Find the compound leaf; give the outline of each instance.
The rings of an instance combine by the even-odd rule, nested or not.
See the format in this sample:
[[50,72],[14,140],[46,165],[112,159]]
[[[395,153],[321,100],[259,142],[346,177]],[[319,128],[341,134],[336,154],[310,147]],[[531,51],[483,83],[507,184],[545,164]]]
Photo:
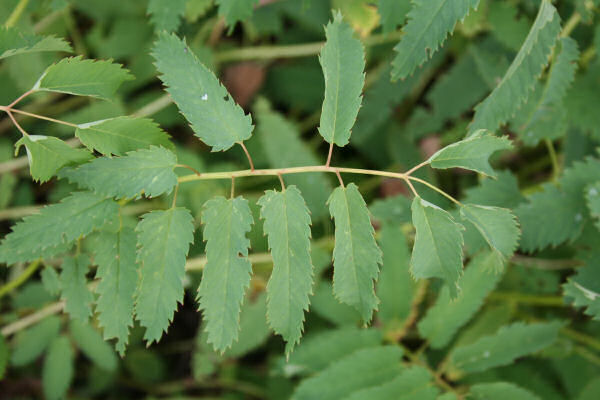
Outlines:
[[141,276],[137,292],[135,306],[135,314],[141,325],[146,328],[144,338],[149,344],[154,341],[158,342],[163,334],[167,329],[172,319],[178,303],[182,303],[184,292],[183,281],[185,273],[186,258],[189,250],[189,246],[194,240],[194,232],[193,217],[186,208],[172,208],[167,210],[154,211],[144,214],[136,229],[138,236],[138,262],[140,266]]
[[260,0],[216,0],[218,7],[218,14],[225,19],[226,25],[230,28],[230,32],[238,21],[243,21],[248,19],[252,16],[254,7]]
[[463,270],[462,255],[463,238],[462,234],[463,226],[455,222],[451,215],[442,209],[416,196],[411,206],[413,223],[416,230],[414,245],[411,260],[411,270],[415,278],[419,279],[436,277],[444,280],[448,286],[451,299],[458,296],[458,282]]
[[477,8],[479,0],[414,0],[412,9],[408,14],[408,21],[403,30],[404,35],[394,50],[398,53],[392,62],[392,80],[403,79],[412,74],[415,69],[429,59],[445,40],[448,34],[452,32],[457,22],[463,20],[472,8]]
[[39,213],[27,217],[12,227],[13,231],[6,236],[0,246],[0,253],[5,257],[0,257],[0,259],[8,264],[12,264],[16,262],[31,261],[38,258],[56,254],[55,249],[62,252],[67,250],[69,245],[82,236],[86,236],[93,231],[115,221],[119,208],[117,203],[110,199],[88,192],[75,192],[59,203],[47,206],[41,209]]
[[520,233],[516,219],[510,210],[503,208],[487,206],[466,204],[460,208],[460,213],[461,217],[470,222],[475,226],[493,250],[500,254],[504,260],[508,260],[516,250]]
[[470,394],[474,400],[502,400],[506,399],[517,400],[541,400],[537,395],[512,383],[504,382],[495,382],[493,383],[484,383],[473,385],[470,389]]
[[151,146],[150,148],[129,152],[123,157],[101,157],[76,168],[61,170],[61,177],[66,177],[70,181],[101,195],[113,197],[119,199],[140,197],[142,193],[147,197],[155,197],[166,193],[170,193],[177,183],[177,176],[174,171],[177,159],[174,153],[162,147]]
[[125,117],[125,116],[78,125],[75,134],[85,146],[104,155],[122,155],[128,152],[140,149],[146,149],[152,146],[162,146],[169,149],[174,149],[174,145],[170,142],[170,138],[152,119]]
[[465,139],[447,146],[443,148],[430,157],[428,160],[433,168],[444,169],[457,167],[476,171],[491,176],[495,176],[495,173],[488,161],[490,156],[497,151],[511,149],[512,145],[510,141],[506,136],[502,137],[498,137],[490,134],[484,130],[480,130]]
[[156,61],[156,67],[161,74],[160,78],[165,85],[167,91],[189,122],[197,137],[211,147],[213,151],[227,150],[237,142],[241,142],[251,137],[253,128],[251,117],[245,114],[241,107],[235,103],[225,88],[210,70],[201,63],[188,47],[186,43],[173,34],[161,33],[153,49],[153,56]]
[[60,275],[61,289],[61,297],[65,302],[64,310],[74,319],[83,321],[87,321],[92,314],[92,310],[91,306],[94,299],[92,294],[87,286],[88,281],[86,277],[90,264],[89,258],[84,254],[74,257],[64,257],[62,265],[62,270]]
[[70,46],[64,39],[51,36],[40,36],[23,32],[16,28],[12,27],[10,28],[0,27],[0,59],[20,54],[40,52],[58,51],[69,52],[73,52]]
[[30,169],[30,173],[34,180],[43,183],[50,179],[63,167],[69,165],[83,163],[94,157],[91,153],[84,149],[77,149],[73,148],[58,138],[39,135],[28,135],[20,139],[15,145],[17,154],[22,144],[26,148]]
[[202,222],[204,226],[203,234],[206,241],[206,253],[207,261],[200,286],[198,291],[199,307],[202,312],[208,334],[208,342],[213,344],[216,351],[224,352],[238,338],[240,309],[242,304],[245,290],[250,284],[251,265],[248,259],[248,250],[250,242],[246,235],[250,230],[253,219],[247,200],[241,197],[226,199],[222,197],[216,197],[205,204],[202,214]]
[[319,128],[319,133],[329,143],[334,143],[339,146],[345,146],[349,141],[351,130],[356,120],[361,103],[365,76],[364,71],[365,65],[364,50],[360,41],[353,37],[353,29],[342,20],[342,16],[339,12],[334,15],[333,22],[329,22],[325,29],[327,40],[321,51],[319,58],[322,67],[325,80],[325,95],[323,103]]
[[367,207],[356,185],[352,183],[346,187],[338,186],[332,193],[328,201],[331,216],[335,221],[335,245],[333,255],[334,263],[333,290],[336,297],[342,302],[350,305],[358,310],[364,322],[367,323],[371,320],[373,312],[377,307],[378,301],[374,291],[374,280],[378,278],[379,266],[382,262],[382,254],[374,238],[374,230],[370,220]]
[[116,232],[105,231],[100,233],[95,242],[95,261],[97,265],[96,277],[99,281],[96,291],[98,295],[96,307],[99,324],[103,329],[103,334],[105,339],[117,338],[116,348],[122,356],[128,342],[129,328],[133,326],[133,318],[134,298],[138,277],[136,258],[137,252],[136,244],[137,236],[131,228],[124,227]]
[[164,31],[173,31],[177,30],[181,22],[181,18],[185,12],[187,0],[149,0],[147,8],[147,13],[151,15],[150,20],[154,26],[157,32]]
[[48,400],[57,400],[64,399],[73,379],[74,371],[74,352],[69,340],[66,336],[58,336],[51,344],[45,358],[42,370],[42,386],[45,398]]
[[286,353],[290,353],[299,341],[302,335],[304,319],[304,312],[309,310],[309,296],[312,290],[313,267],[310,255],[310,227],[311,221],[309,211],[299,190],[294,186],[290,186],[281,192],[269,190],[257,201],[261,208],[260,216],[264,221],[264,231],[268,238],[269,247],[273,258],[273,270],[267,285],[267,318],[274,331],[282,336],[286,342]]
[[475,107],[475,113],[473,121],[468,132],[473,133],[480,129],[487,129],[494,132],[501,124],[505,123],[526,100],[537,79],[547,64],[551,53],[560,31],[560,18],[550,1],[544,0],[541,4],[538,14],[521,48],[500,82],[488,97]]
[[21,332],[17,335],[16,342],[11,357],[11,364],[18,367],[28,364],[40,356],[49,345],[59,334],[61,322],[59,317],[51,316],[31,327]]
[[108,343],[103,340],[102,335],[89,324],[78,321],[71,321],[69,328],[70,333],[77,346],[92,362],[105,371],[114,371],[117,367],[117,358],[115,352]]
[[111,61],[95,60],[84,60],[80,57],[63,58],[61,61],[48,67],[32,89],[35,91],[45,91],[65,93],[75,95],[96,97],[106,99],[112,98],[116,91],[123,82],[134,79],[130,73],[119,64],[112,63]]

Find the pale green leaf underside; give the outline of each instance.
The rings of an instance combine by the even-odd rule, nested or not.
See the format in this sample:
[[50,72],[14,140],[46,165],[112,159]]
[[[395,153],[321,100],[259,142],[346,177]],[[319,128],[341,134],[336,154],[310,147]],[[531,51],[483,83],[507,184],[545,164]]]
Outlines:
[[238,21],[244,21],[248,19],[252,16],[254,7],[260,0],[216,0],[218,7],[218,14],[225,19],[225,23],[231,30]]
[[97,266],[96,277],[99,281],[95,291],[98,295],[96,306],[99,324],[103,329],[103,334],[105,339],[117,338],[116,349],[123,355],[128,342],[129,328],[133,326],[134,295],[138,279],[136,256],[137,252],[136,244],[137,236],[131,228],[124,227],[116,232],[105,231],[99,234],[95,243],[94,259]]
[[319,58],[325,79],[325,92],[319,128],[319,133],[329,143],[334,143],[339,146],[345,146],[349,141],[351,130],[356,120],[361,103],[365,76],[364,71],[365,65],[364,50],[360,41],[353,37],[353,29],[342,20],[341,14],[335,13],[333,21],[326,26],[325,31],[327,40],[321,51]]
[[144,339],[149,343],[158,342],[164,332],[166,332],[175,312],[178,303],[182,303],[184,292],[183,281],[185,273],[186,259],[190,245],[194,239],[193,217],[186,208],[172,208],[164,211],[154,211],[144,214],[136,229],[138,236],[137,242],[139,250],[137,259],[140,266],[141,276],[135,299],[135,314],[141,325],[146,328]]
[[222,197],[216,197],[205,204],[202,216],[202,222],[204,226],[203,235],[206,242],[206,255],[207,259],[198,293],[199,307],[202,312],[209,341],[218,352],[224,352],[238,338],[240,309],[244,297],[244,293],[250,282],[251,265],[248,259],[248,250],[250,242],[246,235],[250,230],[254,220],[247,201],[241,197],[226,199]]
[[32,90],[48,91],[64,93],[76,95],[96,97],[106,99],[112,98],[116,91],[123,82],[134,79],[130,73],[119,64],[112,63],[111,61],[82,59],[81,57],[72,57],[70,58],[65,58],[47,68],[45,72],[34,86]]
[[333,255],[334,264],[333,287],[335,296],[342,302],[352,306],[358,310],[364,322],[369,322],[379,302],[374,291],[374,280],[378,278],[379,266],[382,262],[382,254],[374,238],[374,232],[366,205],[356,185],[352,183],[345,187],[339,186],[333,192],[328,201],[331,216],[335,221],[335,245]]
[[484,383],[473,385],[470,390],[470,394],[474,400],[503,400],[507,399],[514,400],[541,400],[538,396],[527,390],[509,382],[495,382],[493,383]]
[[484,130],[480,130],[465,139],[447,146],[443,148],[430,157],[429,161],[431,166],[438,169],[457,168],[462,168],[476,171],[491,176],[496,175],[489,163],[489,157],[497,151],[512,149],[512,142],[506,136],[498,137],[490,134]]
[[185,12],[187,0],[149,0],[147,8],[147,13],[151,15],[150,19],[157,32],[164,31],[173,31],[177,30],[181,22],[181,18]]
[[61,172],[61,177],[66,177],[72,182],[83,188],[89,189],[99,194],[119,199],[140,197],[142,193],[147,197],[156,197],[166,193],[170,193],[177,184],[177,176],[174,171],[177,160],[174,153],[162,147],[153,146],[149,148],[130,152],[121,157],[101,157],[73,169],[66,169]]
[[473,224],[478,230],[492,249],[496,251],[506,260],[510,259],[517,247],[520,232],[516,218],[510,210],[503,208],[468,204],[460,208],[460,216]]
[[264,232],[268,237],[268,241],[274,264],[272,273],[267,285],[267,318],[274,331],[282,336],[287,343],[286,348],[286,353],[290,353],[303,334],[304,312],[309,310],[309,296],[312,290],[313,270],[310,254],[310,227],[311,221],[309,211],[299,190],[294,186],[289,186],[282,192],[268,191],[257,201],[261,208],[261,217],[264,221]]
[[141,149],[146,149],[152,146],[162,146],[169,149],[174,149],[173,145],[170,141],[169,135],[162,130],[157,124],[150,119],[144,118],[119,117],[110,119],[78,125],[75,134],[85,146],[104,155],[123,155],[128,152]]
[[413,223],[416,231],[411,263],[411,272],[415,278],[420,279],[437,277],[444,280],[449,289],[451,298],[456,298],[458,294],[458,282],[463,270],[462,257],[463,238],[462,233],[464,229],[461,224],[456,223],[449,213],[419,197],[415,197],[411,206]]
[[60,51],[71,52],[72,50],[68,43],[62,39],[51,36],[40,36],[23,32],[16,28],[2,28],[0,30],[0,59],[20,54],[40,52]]
[[42,183],[47,181],[53,177],[62,167],[74,164],[80,164],[94,157],[90,152],[84,149],[76,149],[71,147],[60,139],[39,135],[30,135],[22,138],[15,144],[17,153],[22,144],[25,146],[30,167],[30,172],[33,179]]
[[560,18],[554,7],[548,0],[543,0],[535,21],[526,39],[514,60],[500,82],[488,97],[475,107],[475,113],[473,121],[469,129],[470,133],[484,128],[494,132],[502,124],[506,122],[526,100],[537,79],[547,64],[551,53],[560,31]]
[[251,119],[234,100],[212,72],[200,62],[188,47],[186,43],[173,34],[161,33],[154,47],[153,54],[161,79],[173,100],[190,123],[195,135],[215,151],[227,150],[237,142],[241,142],[251,137],[253,128]]
[[452,32],[457,22],[462,21],[467,15],[471,9],[477,7],[479,0],[413,0],[413,6],[408,15],[409,20],[403,29],[404,36],[394,49],[397,53],[392,63],[392,80],[403,79],[412,74],[416,68],[429,59],[438,48],[442,45],[448,34]]
[[6,236],[0,246],[0,251],[5,257],[0,259],[8,264],[12,264],[16,262],[30,261],[45,256],[46,250],[56,248],[69,249],[63,245],[69,245],[82,236],[86,236],[93,231],[115,221],[119,207],[113,200],[88,192],[76,192],[59,203],[47,206],[41,209],[39,213],[27,217],[12,227],[13,231]]
[[74,373],[74,353],[69,340],[66,336],[60,336],[55,339],[50,346],[47,354],[44,360],[42,371],[42,387],[45,399],[50,400],[59,400],[64,399],[71,384]]
[[89,258],[85,255],[81,255],[74,257],[65,257],[62,264],[62,270],[60,275],[61,289],[61,297],[65,302],[64,311],[70,315],[72,319],[83,321],[87,321],[92,314],[92,310],[91,306],[94,299],[92,294],[88,288],[86,275],[89,269],[90,263]]

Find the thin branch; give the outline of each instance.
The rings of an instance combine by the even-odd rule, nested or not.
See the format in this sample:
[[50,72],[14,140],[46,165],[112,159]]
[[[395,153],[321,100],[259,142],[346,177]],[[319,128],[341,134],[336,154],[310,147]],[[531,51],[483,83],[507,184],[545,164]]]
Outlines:
[[20,96],[7,106],[8,109],[12,109],[15,105],[28,96],[33,93],[34,93],[34,90],[28,90]]
[[21,132],[23,136],[27,136],[28,137],[29,135],[21,126],[16,120],[10,110],[5,110],[11,120],[17,129]]
[[285,183],[281,174],[278,174],[278,177],[281,185],[282,191],[285,191],[286,187],[285,188]]
[[414,177],[412,176],[408,176],[407,178],[414,181],[418,182],[428,187],[442,195],[453,202],[459,206],[463,207],[463,204],[459,201],[442,190],[428,182],[419,178]]
[[341,186],[343,187],[345,186],[341,176],[340,173],[339,169],[335,169],[335,173]]
[[405,172],[406,175],[411,175],[411,174],[424,166],[429,164],[429,160],[427,160],[417,165]]
[[233,176],[231,176],[231,191],[230,196],[233,200],[235,193],[235,177]]
[[196,175],[200,176],[201,174],[201,173],[192,167],[188,165],[182,164],[177,164],[176,163],[175,168],[185,168],[190,170],[196,174]]
[[333,140],[330,144],[327,158],[325,166],[328,167],[330,166],[330,162],[331,162],[334,145]]
[[177,195],[178,195],[179,183],[175,185],[174,193],[171,208],[175,208],[176,207]]
[[21,110],[16,109],[12,109],[4,106],[0,106],[0,110],[6,111],[8,113],[15,113],[24,115],[38,119],[44,120],[76,128],[79,126],[73,123],[52,118],[36,114]]
[[243,142],[238,142],[239,144],[242,148],[249,162],[251,172],[255,170],[253,161],[249,153],[249,152]]
[[7,20],[6,19],[5,26],[6,28],[10,28],[16,25],[17,22],[26,8],[29,2],[29,0],[20,0],[19,2]]

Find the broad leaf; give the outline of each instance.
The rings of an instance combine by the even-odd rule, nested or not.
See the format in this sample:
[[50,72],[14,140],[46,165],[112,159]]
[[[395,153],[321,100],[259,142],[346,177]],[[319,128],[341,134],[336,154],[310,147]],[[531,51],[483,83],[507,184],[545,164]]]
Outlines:
[[311,221],[308,209],[300,192],[295,186],[290,186],[281,192],[268,191],[257,201],[261,208],[261,217],[264,221],[264,231],[268,238],[269,247],[273,258],[273,270],[267,285],[267,317],[270,325],[274,331],[282,336],[286,342],[286,353],[290,353],[299,341],[302,335],[304,319],[304,312],[308,311],[309,301],[309,296],[312,292],[313,270],[310,254],[310,227]]
[[516,400],[541,400],[537,395],[512,383],[504,382],[495,382],[493,383],[481,383],[472,386],[470,390],[470,397],[476,400],[503,400],[507,399]]
[[67,336],[60,336],[54,340],[50,346],[44,361],[42,372],[42,386],[44,395],[47,400],[59,400],[64,399],[73,379],[74,371],[74,352]]
[[119,199],[140,197],[142,193],[147,197],[156,197],[166,193],[170,193],[177,183],[177,176],[174,171],[177,159],[174,153],[162,147],[153,146],[148,149],[143,149],[130,152],[121,157],[102,157],[73,169],[66,169],[61,172],[61,177],[66,177],[70,181],[101,195],[113,197]]
[[467,266],[463,275],[459,280],[461,291],[458,297],[452,300],[447,286],[443,287],[434,305],[429,308],[424,318],[420,320],[418,327],[420,335],[428,340],[433,348],[443,348],[449,343],[459,329],[466,324],[481,307],[486,297],[495,287],[503,275],[494,273],[489,266],[493,256],[492,252],[483,252],[473,258]]
[[14,347],[11,356],[11,364],[17,367],[29,364],[42,354],[53,340],[58,336],[60,329],[61,322],[59,317],[54,316],[50,316],[29,328],[21,332],[17,335]]
[[437,277],[444,280],[448,287],[451,298],[456,298],[459,290],[458,282],[462,272],[462,249],[463,241],[462,232],[463,228],[461,224],[456,223],[450,214],[442,209],[416,196],[412,204],[412,218],[416,231],[411,262],[411,270],[414,277],[418,279]]
[[94,299],[92,294],[87,286],[88,282],[86,276],[88,272],[90,264],[89,258],[85,255],[81,255],[74,257],[64,257],[62,265],[62,270],[60,275],[61,287],[61,299],[65,301],[64,311],[74,319],[83,321],[87,321],[92,314],[92,310],[91,306]]
[[154,26],[157,32],[164,31],[173,31],[177,30],[181,22],[181,18],[185,12],[187,0],[149,0],[147,8],[147,13],[151,15],[150,20]]
[[226,25],[230,27],[230,32],[238,21],[244,21],[249,19],[252,15],[254,6],[259,3],[259,0],[215,0],[219,7],[218,12],[219,16],[224,17]]
[[390,399],[399,400],[412,400],[416,399],[423,400],[436,400],[440,390],[435,387],[433,383],[433,377],[429,371],[424,367],[420,366],[412,366],[401,372],[396,378],[381,385],[372,387],[354,392],[352,395],[345,398],[347,400],[360,400],[364,399],[375,400],[386,400]]
[[475,107],[475,113],[473,121],[469,128],[470,134],[480,129],[487,129],[494,132],[501,124],[505,123],[526,100],[537,79],[547,64],[551,53],[560,31],[560,18],[550,1],[542,1],[535,21],[524,43],[507,71],[498,85],[488,97]]
[[118,117],[116,118],[98,121],[78,125],[75,134],[85,146],[104,155],[122,155],[128,152],[140,149],[146,149],[152,146],[162,146],[170,149],[174,149],[173,145],[170,141],[169,135],[162,130],[156,123],[149,119],[144,118]]
[[0,59],[20,54],[40,52],[60,51],[67,52],[71,52],[72,50],[69,44],[62,39],[51,36],[40,36],[23,32],[16,28],[8,28],[0,27]]
[[103,340],[102,335],[87,323],[83,323],[79,321],[71,321],[69,327],[70,333],[78,348],[96,365],[105,371],[115,371],[117,367],[117,358],[115,352],[109,344]]
[[202,214],[203,234],[206,245],[207,264],[204,269],[201,283],[198,291],[199,307],[202,312],[209,341],[217,351],[224,352],[238,337],[240,308],[244,297],[244,293],[250,282],[251,265],[248,259],[248,249],[251,243],[246,236],[253,223],[253,218],[247,201],[241,197],[226,199],[222,197],[216,197],[206,203]]
[[96,306],[99,324],[103,329],[103,334],[105,339],[117,338],[116,348],[122,356],[128,342],[129,328],[133,326],[133,319],[134,297],[138,279],[136,256],[137,251],[136,247],[137,237],[132,229],[124,227],[114,233],[108,230],[99,234],[95,242],[94,257],[97,266],[96,277],[99,281],[96,291],[98,295]]
[[30,167],[30,173],[34,180],[43,183],[52,178],[62,167],[73,164],[77,165],[87,161],[94,157],[91,153],[84,149],[77,149],[73,148],[61,140],[54,137],[50,137],[41,135],[30,135],[22,137],[15,145],[16,149],[15,153],[17,153],[22,145],[25,146]]
[[110,62],[112,61],[92,60],[84,60],[80,57],[64,58],[57,63],[48,67],[44,73],[36,83],[32,89],[35,91],[45,91],[65,93],[74,95],[89,96],[108,99],[112,98],[116,91],[122,83],[133,78],[126,69],[123,69],[121,65]]
[[144,214],[136,229],[138,236],[138,261],[140,265],[141,276],[136,294],[135,313],[140,325],[146,328],[144,338],[149,344],[154,341],[158,342],[162,335],[168,328],[178,304],[183,302],[184,289],[183,284],[186,260],[189,248],[194,239],[193,235],[194,231],[193,218],[189,211],[183,208],[173,208],[163,211],[154,211]]
[[414,0],[412,9],[408,14],[409,22],[404,26],[402,39],[394,49],[398,53],[392,63],[392,80],[403,79],[412,74],[414,70],[428,60],[454,29],[457,22],[462,21],[472,8],[477,8],[479,0]]
[[508,260],[516,250],[520,233],[516,219],[510,210],[503,208],[468,204],[460,208],[460,215],[475,226],[493,250],[499,253],[504,260]]
[[442,169],[453,168],[463,168],[479,172],[494,177],[495,173],[488,161],[490,156],[497,151],[511,149],[512,145],[510,141],[507,137],[496,137],[482,130],[476,132],[468,138],[444,147],[429,158],[430,165],[434,168]]
[[335,189],[328,200],[329,207],[332,218],[335,219],[335,245],[333,254],[334,264],[333,286],[334,294],[341,302],[351,305],[359,311],[363,320],[366,324],[371,320],[373,311],[377,308],[378,300],[374,291],[374,280],[378,278],[379,266],[382,262],[382,254],[374,238],[374,230],[371,224],[367,207],[356,185],[352,183],[346,187],[340,186]]
[[31,261],[41,257],[46,257],[66,251],[74,241],[108,224],[115,222],[119,207],[113,200],[87,192],[76,192],[59,203],[47,206],[41,209],[39,213],[24,218],[22,222],[18,223],[12,227],[13,231],[6,236],[0,246],[0,252],[5,257],[0,257],[0,261],[10,264],[17,262]]
[[241,142],[251,137],[253,127],[251,117],[245,114],[241,107],[235,103],[225,88],[210,70],[201,63],[188,47],[186,43],[174,35],[161,33],[153,51],[157,69],[161,73],[160,78],[165,85],[167,91],[189,122],[197,137],[211,147],[213,151],[227,150],[237,142]]
[[351,130],[356,120],[361,103],[365,76],[364,71],[365,65],[364,50],[360,41],[353,37],[353,29],[344,22],[340,13],[335,13],[333,22],[329,23],[325,29],[327,40],[321,51],[319,58],[325,79],[325,97],[323,102],[319,130],[322,137],[329,143],[334,143],[339,146],[345,146],[349,141]]

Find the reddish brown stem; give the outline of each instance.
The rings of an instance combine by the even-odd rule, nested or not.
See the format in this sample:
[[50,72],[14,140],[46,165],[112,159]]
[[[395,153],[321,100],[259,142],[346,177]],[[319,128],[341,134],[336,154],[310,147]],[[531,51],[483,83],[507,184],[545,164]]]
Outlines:
[[239,143],[243,150],[249,162],[251,172],[255,170],[253,161],[246,147],[243,142],[239,142]]

